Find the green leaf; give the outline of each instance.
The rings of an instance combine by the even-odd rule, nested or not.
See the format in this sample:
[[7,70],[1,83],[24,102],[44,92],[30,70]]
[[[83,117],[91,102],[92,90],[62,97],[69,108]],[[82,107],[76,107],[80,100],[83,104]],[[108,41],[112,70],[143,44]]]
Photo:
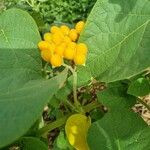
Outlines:
[[71,89],[67,83],[66,85],[59,90],[56,94],[56,96],[55,94],[56,98],[60,101],[58,102],[62,102],[66,101],[68,96],[71,92],[72,88]]
[[18,142],[20,142],[20,146],[21,150],[48,150],[48,145],[47,145],[37,138],[31,137],[25,137],[21,138],[22,139]]
[[[80,41],[84,42],[88,45],[89,51],[88,57],[86,65],[86,69],[90,71],[93,77],[102,80],[100,81],[110,82],[125,79],[135,75],[141,72],[146,69],[150,66],[150,58],[149,60],[150,52],[150,37],[149,39],[150,31],[150,22],[149,24],[150,16],[150,2],[147,0],[98,0],[89,16],[84,30],[81,35]],[[82,69],[80,71],[84,72]]]
[[131,84],[130,84],[127,92],[129,92],[127,93],[135,96],[144,96],[150,93],[150,85],[149,80],[148,80],[144,78],[140,78],[136,80],[131,82]]
[[59,75],[49,80],[44,79],[41,75],[41,70],[42,66],[39,52],[37,48],[37,43],[41,40],[40,37],[37,26],[31,16],[27,13],[21,10],[17,9],[11,9],[6,11],[0,15],[0,77],[0,148],[11,143],[27,132],[27,131],[39,117],[44,107],[49,99],[61,88],[65,81],[67,76],[67,70],[65,70]]
[[108,111],[102,119],[96,122],[94,122],[90,128],[88,136],[88,141],[90,148],[90,150],[144,150],[150,147],[150,129],[147,124],[143,121],[141,117],[131,111],[131,108],[135,102],[135,98],[126,94],[125,96],[125,91],[123,91],[121,86],[116,86],[118,87],[112,87],[98,94],[98,100],[104,104],[108,109]]
[[56,143],[57,143],[57,147],[60,149],[62,149],[66,150],[68,147],[68,143],[64,135],[64,131],[63,133],[62,130],[57,138]]

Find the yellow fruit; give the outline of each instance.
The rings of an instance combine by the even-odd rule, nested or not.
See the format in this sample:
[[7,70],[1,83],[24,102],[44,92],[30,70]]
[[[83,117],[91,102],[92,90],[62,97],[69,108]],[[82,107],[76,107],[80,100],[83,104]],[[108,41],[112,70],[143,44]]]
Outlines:
[[76,50],[77,48],[77,54],[82,54],[86,55],[87,53],[88,48],[87,48],[86,44],[82,43],[78,43],[80,44],[77,44]]
[[91,120],[90,117],[86,117],[85,115],[79,114],[75,114],[71,116],[70,116],[67,121],[65,127],[65,129],[66,135],[70,144],[77,150],[89,150],[89,149],[86,138],[87,137],[87,133],[89,128],[91,124]]
[[50,29],[51,33],[53,33],[60,32],[60,28],[56,26],[52,26]]
[[78,45],[74,42],[70,42],[69,44],[68,42],[68,47],[76,50],[76,46]]
[[71,40],[68,36],[64,36],[63,41],[67,44],[71,42]]
[[71,29],[69,33],[69,36],[72,41],[76,41],[78,37],[78,34],[75,29]]
[[68,47],[64,50],[64,58],[65,58],[69,60],[73,60],[74,56],[76,52],[74,48]]
[[55,47],[56,47],[54,43],[50,43],[48,47],[48,51],[49,49],[52,53],[53,52],[55,51]]
[[56,45],[60,44],[63,40],[64,37],[62,33],[61,32],[57,32],[52,35],[52,40]]
[[53,54],[51,58],[51,62],[50,60],[52,66],[57,67],[61,66],[63,62],[62,57],[57,54]]
[[61,32],[65,35],[68,35],[70,30],[68,26],[64,25],[63,24],[60,28]]
[[86,61],[86,56],[83,54],[76,54],[74,57],[74,63],[77,65],[84,65]]
[[41,51],[46,50],[48,49],[49,45],[49,43],[45,41],[40,41],[38,44],[38,46]]
[[61,56],[62,57],[63,57],[64,51],[66,47],[66,44],[64,43],[59,44],[61,45],[56,46],[55,51],[55,53]]
[[50,33],[45,33],[44,36],[44,40],[51,43],[52,41],[52,34]]
[[51,51],[49,50],[43,50],[45,51],[41,51],[41,56],[43,59],[44,60],[47,62],[50,62],[51,57],[52,55],[51,56]]
[[83,21],[79,21],[76,25],[75,28],[78,34],[80,34],[84,27],[85,23]]

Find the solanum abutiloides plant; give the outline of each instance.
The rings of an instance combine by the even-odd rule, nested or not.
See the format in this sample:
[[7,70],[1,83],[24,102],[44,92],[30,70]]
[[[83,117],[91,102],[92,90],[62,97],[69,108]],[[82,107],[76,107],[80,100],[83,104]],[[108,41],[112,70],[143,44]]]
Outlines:
[[77,114],[75,114],[71,115],[67,120],[65,127],[66,134],[69,142],[72,146],[78,150],[89,150],[88,145],[86,139],[89,126],[90,128],[91,121],[90,116],[86,116],[83,107],[78,100],[77,95],[77,67],[75,66],[81,65],[85,65],[88,49],[87,44],[78,42],[79,36],[83,29],[85,24],[83,21],[80,21],[76,24],[74,29],[70,29],[67,25],[62,25],[59,27],[55,25],[50,28],[50,32],[45,33],[43,37],[43,40],[38,43],[38,46],[41,52],[41,56],[44,61],[47,62],[46,65],[51,65],[52,68],[57,68],[63,66],[67,68],[72,74],[73,78],[73,95],[74,101],[73,105],[69,100],[68,102],[70,105],[73,111],[72,112]]
[[[135,105],[137,100],[150,110],[149,105],[145,103],[141,97],[150,93],[149,71],[150,61],[149,57],[150,53],[149,49],[150,45],[149,31],[150,2],[146,0],[98,0],[86,21],[85,27],[82,21],[76,25],[74,29],[71,29],[67,26],[63,24],[59,26],[53,26],[42,36],[43,40],[41,42],[41,37],[35,21],[27,12],[17,9],[10,9],[0,14],[0,112],[0,148],[7,146],[15,142],[20,148],[47,150],[49,145],[43,142],[42,138],[47,139],[45,135],[57,127],[61,130],[57,140],[53,143],[54,149],[56,144],[61,149],[68,149],[65,145],[67,139],[63,136],[65,128],[67,138],[69,142],[75,149],[106,150],[116,150],[120,149],[124,150],[128,149],[143,150],[148,149],[150,141],[150,130],[146,123],[137,114],[132,111],[132,107]],[[50,107],[47,112],[51,122],[47,123],[40,120],[43,109],[46,104]],[[106,87],[102,92],[100,87],[101,83],[105,83]],[[101,110],[107,110],[108,113],[102,114]],[[107,109],[101,105],[105,105]],[[91,112],[89,116],[87,112]]]

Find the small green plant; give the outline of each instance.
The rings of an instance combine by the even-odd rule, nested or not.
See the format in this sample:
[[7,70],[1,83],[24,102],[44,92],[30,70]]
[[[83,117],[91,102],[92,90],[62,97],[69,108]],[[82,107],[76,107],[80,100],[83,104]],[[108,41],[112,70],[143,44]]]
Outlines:
[[[72,29],[63,23],[52,25],[48,32],[40,35],[39,28],[34,19],[30,16],[28,12],[15,8],[6,10],[0,14],[0,114],[0,149],[10,149],[12,148],[24,150],[48,150],[48,145],[51,149],[58,150],[71,150],[75,149],[80,150],[128,150],[148,150],[150,146],[150,128],[142,119],[139,115],[132,111],[132,107],[139,101],[150,111],[150,106],[139,98],[150,93],[150,82],[149,77],[150,57],[150,40],[149,36],[150,30],[149,25],[150,17],[150,2],[146,0],[102,0],[98,0],[85,23],[81,21]],[[33,1],[28,2],[39,7],[38,4],[49,2]]]

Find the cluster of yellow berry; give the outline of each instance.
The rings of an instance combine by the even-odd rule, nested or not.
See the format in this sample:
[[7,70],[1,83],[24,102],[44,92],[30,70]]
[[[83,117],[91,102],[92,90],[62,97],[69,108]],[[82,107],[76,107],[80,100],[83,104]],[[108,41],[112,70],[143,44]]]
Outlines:
[[82,43],[76,43],[82,30],[84,26],[84,22],[83,21],[79,21],[75,26],[75,28],[74,29],[70,29],[68,26],[64,25],[60,26],[61,27],[53,26],[50,28],[50,32],[44,34],[44,40],[39,42],[38,45],[38,46],[41,51],[41,57],[47,62],[52,63],[50,64],[54,67],[58,67],[62,65],[63,63],[63,58],[68,60],[75,61],[73,62],[77,65],[81,65],[85,64],[87,52],[87,48],[86,44]]

